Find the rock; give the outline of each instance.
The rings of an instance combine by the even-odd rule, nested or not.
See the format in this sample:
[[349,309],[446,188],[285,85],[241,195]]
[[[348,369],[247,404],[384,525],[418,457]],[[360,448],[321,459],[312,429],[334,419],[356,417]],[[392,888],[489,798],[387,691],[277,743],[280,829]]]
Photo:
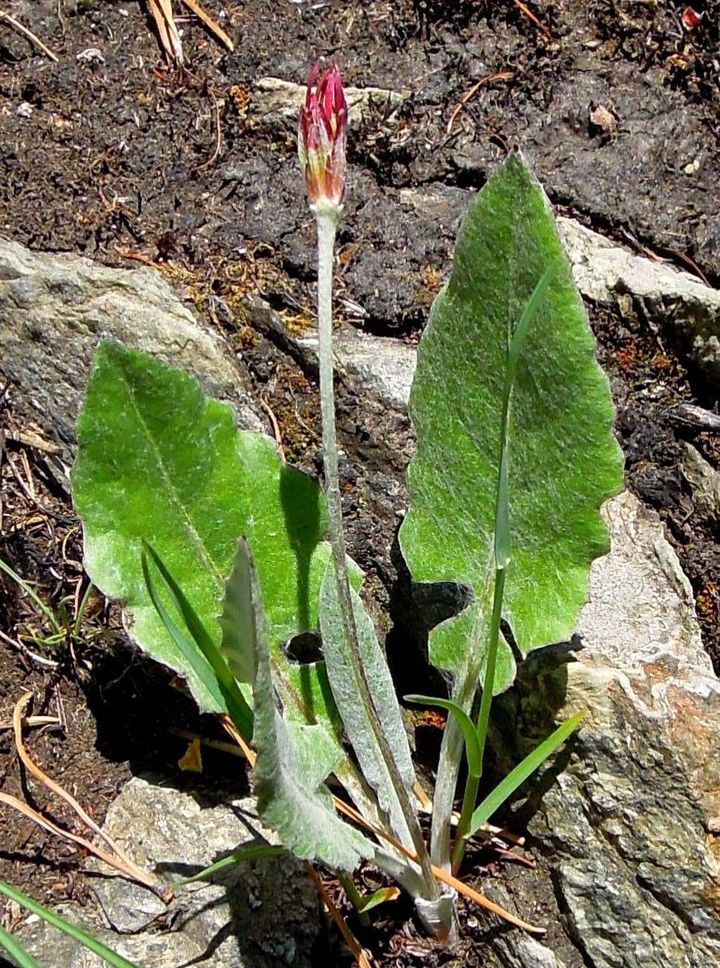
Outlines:
[[188,369],[200,379],[207,392],[234,404],[240,425],[260,430],[262,422],[247,393],[247,379],[242,367],[219,338],[203,329],[158,272],[150,268],[112,269],[73,255],[33,252],[19,244],[0,238],[0,343],[4,348],[0,361],[0,379],[11,386],[12,399],[19,412],[42,427],[46,434],[60,445],[65,464],[70,463],[75,424],[98,342],[108,337],[153,353],[168,363]]
[[[253,117],[278,129],[278,125],[290,124],[295,132],[300,107],[304,104],[307,87],[273,77],[262,77],[254,85],[251,104]],[[385,117],[386,122],[392,117],[392,113],[404,100],[403,94],[387,89],[372,87],[344,87],[345,97],[354,123],[361,122],[366,119],[373,109],[391,110]]]
[[562,239],[572,263],[574,278],[582,294],[594,303],[629,308],[646,323],[652,326],[658,325],[687,358],[709,378],[717,380],[720,375],[720,291],[706,286],[695,277],[664,264],[634,254],[570,219],[560,218],[559,222]]
[[[388,353],[384,341],[350,328],[346,327],[337,332],[334,341],[334,354],[339,373],[357,386],[363,388],[363,392],[395,407],[404,408],[408,400],[416,363],[416,348],[408,344],[397,342],[391,343],[392,351]],[[318,341],[316,335],[296,340],[299,346],[309,351],[313,359],[317,359]]]
[[720,516],[720,473],[690,444],[686,442],[683,447],[682,471],[684,476],[691,488],[694,512],[698,519],[711,525],[716,525]]
[[611,533],[611,553],[592,564],[588,602],[577,625],[582,649],[560,666],[554,649],[533,653],[504,704],[517,730],[514,757],[526,752],[549,730],[550,723],[582,708],[587,713],[565,768],[553,782],[534,784],[545,789],[542,799],[533,794],[518,814],[518,823],[527,826],[555,874],[554,885],[565,930],[588,964],[595,966],[707,966],[720,960],[720,925],[714,887],[720,870],[710,834],[711,819],[720,812],[720,769],[715,752],[720,742],[720,685],[702,645],[690,586],[656,516],[627,492],[607,504],[604,511]]
[[[212,964],[213,968],[300,968],[311,966],[311,952],[320,924],[317,895],[301,864],[288,855],[241,863],[217,876],[214,885],[195,883],[179,889],[169,908],[150,890],[116,877],[92,879],[98,909],[65,907],[62,912],[85,926],[122,955],[148,968],[175,968],[186,963]],[[253,799],[232,800],[217,806],[202,806],[202,789],[193,795],[135,777],[127,784],[108,812],[103,830],[120,843],[137,863],[157,871],[165,881],[190,875],[245,844],[261,838],[273,841],[273,835],[258,824]],[[105,963],[75,942],[68,943],[62,962],[57,960],[58,933],[40,923],[21,929],[19,937],[42,964],[97,968]],[[92,863],[96,871],[108,871],[102,863]]]

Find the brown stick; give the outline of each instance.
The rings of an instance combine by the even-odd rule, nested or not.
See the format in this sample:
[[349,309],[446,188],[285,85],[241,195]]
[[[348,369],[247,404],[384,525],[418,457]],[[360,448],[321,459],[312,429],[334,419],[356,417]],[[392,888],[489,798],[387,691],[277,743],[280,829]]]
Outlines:
[[327,908],[330,915],[338,927],[359,968],[371,968],[371,965],[363,949],[353,934],[327,892],[321,878],[311,863],[307,860],[304,865],[322,901]]
[[543,33],[546,38],[552,37],[552,34],[548,27],[520,0],[512,0],[515,4],[527,18],[531,20],[539,30]]
[[505,80],[513,77],[513,73],[509,71],[500,71],[485,76],[477,82],[465,93],[456,106],[451,115],[446,128],[446,136],[451,133],[454,122],[461,111],[479,89],[483,85],[495,80]]
[[183,0],[186,6],[190,8],[224,46],[231,52],[235,49],[233,42],[230,38],[222,29],[204,10],[195,0]]
[[[35,778],[69,805],[90,830],[102,838],[118,858],[114,859],[101,848],[96,847],[82,837],[63,830],[44,817],[41,825],[80,844],[112,866],[122,871],[138,881],[153,889],[157,889],[159,882],[157,877],[146,872],[132,861],[86,812],[74,798],[36,764],[29,755],[24,745],[22,734],[23,719],[22,712],[32,697],[32,693],[28,692],[16,703],[13,713],[13,722],[15,743],[19,757],[26,768]],[[27,805],[17,806],[20,802],[11,803],[15,798],[7,799],[7,794],[1,798],[20,809]],[[31,811],[34,820],[42,816]]]
[[12,16],[4,11],[0,11],[0,20],[4,20],[13,28],[24,36],[32,43],[36,45],[51,61],[58,63],[58,56],[51,50],[30,30]]

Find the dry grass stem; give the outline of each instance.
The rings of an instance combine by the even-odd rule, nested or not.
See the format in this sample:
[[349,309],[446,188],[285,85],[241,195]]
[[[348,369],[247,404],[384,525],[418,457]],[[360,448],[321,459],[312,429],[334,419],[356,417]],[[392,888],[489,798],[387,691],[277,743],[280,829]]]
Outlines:
[[43,785],[70,806],[88,828],[100,837],[113,852],[115,856],[110,855],[102,848],[95,846],[84,838],[63,829],[22,802],[7,794],[0,793],[0,801],[12,806],[54,834],[79,844],[114,868],[152,889],[157,890],[159,886],[158,879],[135,864],[122,850],[99,826],[73,797],[43,771],[30,757],[24,745],[22,733],[23,723],[23,712],[33,694],[28,692],[16,703],[13,713],[13,723],[15,743],[19,757],[27,770]]
[[[171,0],[147,0],[148,9],[153,18],[161,46],[169,62],[181,67],[185,64],[182,42],[173,11]],[[197,16],[211,34],[224,46],[230,51],[234,51],[234,44],[230,37],[196,0],[181,0],[195,16]]]
[[52,61],[58,63],[58,56],[51,50],[30,30],[12,16],[4,11],[0,11],[0,20],[4,21],[10,25],[16,31],[21,34],[39,49]]
[[485,76],[476,82],[462,97],[454,109],[446,126],[446,135],[450,135],[455,121],[457,117],[466,105],[484,84],[497,80],[507,80],[513,78],[513,72],[509,71],[499,71]]
[[231,52],[234,50],[234,45],[231,39],[225,32],[206,12],[195,0],[182,0],[186,5],[205,25],[212,34]]
[[359,968],[371,968],[371,963],[363,948],[355,937],[341,914],[330,897],[318,873],[310,862],[306,861],[304,865],[322,901],[341,933]]

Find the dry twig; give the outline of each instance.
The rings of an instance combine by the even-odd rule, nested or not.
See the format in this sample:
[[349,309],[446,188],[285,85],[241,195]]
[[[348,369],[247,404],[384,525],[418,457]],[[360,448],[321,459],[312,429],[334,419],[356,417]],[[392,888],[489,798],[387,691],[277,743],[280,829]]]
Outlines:
[[370,962],[362,947],[353,934],[342,915],[338,910],[328,893],[319,875],[311,863],[306,861],[304,866],[312,881],[321,900],[340,931],[359,968],[371,968]]
[[446,135],[450,135],[454,122],[461,111],[464,107],[484,84],[488,83],[495,80],[506,80],[513,77],[513,73],[509,71],[500,71],[484,76],[471,87],[462,97],[454,109],[448,122],[446,129]]
[[98,825],[72,796],[46,774],[32,759],[25,748],[22,734],[24,709],[32,697],[32,693],[28,692],[16,703],[13,713],[13,723],[15,743],[19,757],[27,770],[48,789],[66,802],[81,819],[87,827],[104,840],[113,852],[113,855],[82,837],[60,827],[52,821],[13,796],[0,792],[0,802],[7,804],[31,819],[40,826],[59,837],[73,841],[102,860],[110,866],[154,891],[162,890],[163,896],[167,896],[156,876],[145,871],[133,862],[112,839]]
[[515,4],[527,18],[531,20],[540,31],[547,38],[551,38],[552,34],[548,27],[529,9],[527,5],[519,0],[512,0]]
[[58,63],[58,56],[51,50],[30,30],[12,16],[4,11],[0,11],[0,20],[4,21],[36,46],[52,61]]
[[225,32],[204,10],[195,0],[182,0],[198,17],[218,40],[231,52],[234,50],[234,44],[230,38]]
[[671,413],[672,418],[676,421],[700,429],[715,432],[720,431],[720,414],[708,410],[699,406],[687,403],[681,403]]
[[[170,63],[174,62],[181,68],[184,63],[184,57],[181,37],[175,19],[171,0],[147,0],[147,6],[153,18],[161,45]],[[202,22],[212,35],[230,51],[234,51],[234,44],[227,34],[196,0],[181,0]]]

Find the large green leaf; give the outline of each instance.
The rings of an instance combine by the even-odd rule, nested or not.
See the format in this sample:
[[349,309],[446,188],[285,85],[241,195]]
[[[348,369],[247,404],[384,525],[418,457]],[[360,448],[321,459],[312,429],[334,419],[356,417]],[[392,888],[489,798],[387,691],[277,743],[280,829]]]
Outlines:
[[[246,541],[241,540],[237,554],[246,560],[235,571],[247,575],[249,590],[246,599],[252,603],[251,619],[247,624],[254,653],[255,680],[253,688],[255,713],[253,740],[257,753],[253,779],[260,815],[279,835],[284,845],[300,858],[320,861],[336,869],[353,871],[363,859],[375,856],[375,846],[357,830],[341,820],[335,811],[330,792],[323,782],[333,767],[320,743],[304,742],[300,747],[296,742],[296,731],[289,728],[276,703],[270,652],[266,636],[260,586]],[[316,726],[304,726],[304,730],[318,730]]]
[[[456,694],[464,707],[470,703],[481,669],[495,570],[494,538],[501,438],[503,391],[513,337],[523,318],[530,319],[512,387],[507,442],[507,518],[510,544],[503,611],[522,653],[569,636],[586,596],[590,561],[607,550],[607,532],[598,510],[604,500],[619,490],[622,482],[622,454],[611,433],[614,414],[607,378],[596,362],[594,340],[559,239],[547,197],[518,154],[509,157],[474,200],[459,233],[451,278],[435,302],[418,350],[418,363],[410,400],[410,413],[418,438],[417,453],[408,470],[409,510],[400,532],[401,546],[414,579],[419,582],[460,581],[471,586],[475,598],[463,612],[433,629],[429,641],[433,664],[456,674]],[[502,642],[496,672],[495,691],[506,689],[515,676],[511,651]],[[542,295],[531,315],[526,311],[534,292]]]
[[[322,542],[326,525],[324,501],[315,481],[282,462],[271,439],[253,432],[238,432],[230,406],[204,397],[195,378],[112,341],[101,344],[78,426],[79,452],[72,476],[74,502],[84,526],[86,568],[92,580],[107,596],[123,600],[130,631],[139,645],[164,664],[186,675],[192,692],[203,709],[224,709],[194,672],[154,609],[142,575],[141,552],[143,539],[152,546],[182,590],[215,643],[221,643],[221,630],[217,620],[226,577],[230,572],[238,537],[245,534],[252,545],[264,589],[268,634],[279,664],[283,662],[282,643],[297,633],[317,627],[317,598],[329,551]],[[285,660],[287,696],[299,721],[313,722],[328,715],[323,701],[327,693],[314,666],[292,667]]]

